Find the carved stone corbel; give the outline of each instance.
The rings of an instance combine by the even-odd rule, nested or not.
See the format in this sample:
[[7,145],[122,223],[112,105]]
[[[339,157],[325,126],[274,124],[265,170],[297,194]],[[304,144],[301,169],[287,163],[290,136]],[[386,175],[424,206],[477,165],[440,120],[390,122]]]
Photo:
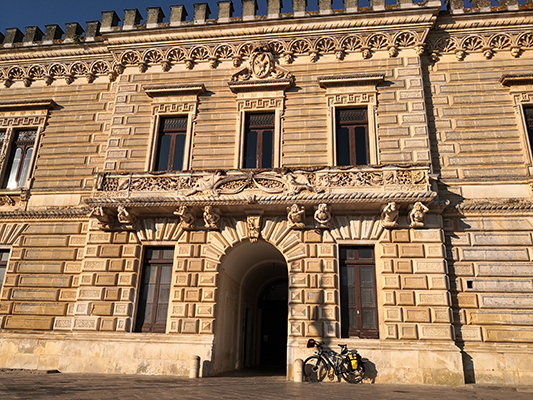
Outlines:
[[125,207],[123,206],[119,206],[117,210],[117,219],[120,225],[117,229],[126,230],[134,230],[136,227],[137,218]]
[[424,226],[425,214],[430,210],[424,204],[420,202],[416,202],[412,207],[409,213],[410,228],[423,228]]
[[96,206],[89,212],[88,216],[89,218],[94,217],[99,221],[98,227],[105,231],[109,231],[114,229],[116,225],[116,217],[112,214],[110,210],[101,206]]
[[395,202],[390,202],[386,205],[382,206],[381,217],[380,221],[382,226],[387,229],[391,229],[397,227],[398,223],[399,214],[399,210]]
[[9,196],[7,195],[3,195],[1,196],[0,197],[0,206],[5,206],[5,205],[9,206],[13,206],[15,205],[15,201]]
[[304,206],[300,206],[297,204],[293,204],[292,206],[287,208],[288,216],[287,214],[288,224],[289,228],[294,229],[305,229],[305,210]]
[[180,225],[183,229],[188,230],[195,229],[196,225],[196,217],[193,211],[189,207],[182,205],[172,213],[180,218]]
[[220,218],[221,218],[219,213],[217,209],[216,211],[212,206],[205,206],[203,216],[205,227],[206,229],[211,230],[217,230],[221,227],[219,225],[220,223]]
[[255,214],[248,214],[247,219],[248,237],[251,243],[256,243],[260,237],[262,226],[262,215],[254,213]]
[[331,217],[332,217],[327,204],[323,203],[322,203],[317,206],[317,207],[314,214],[315,226],[318,229],[329,229],[330,227],[331,221]]

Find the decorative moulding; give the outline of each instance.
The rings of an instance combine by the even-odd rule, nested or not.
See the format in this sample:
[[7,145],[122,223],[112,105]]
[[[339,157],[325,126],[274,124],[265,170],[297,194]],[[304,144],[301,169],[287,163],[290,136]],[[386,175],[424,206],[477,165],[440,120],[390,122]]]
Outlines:
[[146,92],[149,97],[163,96],[178,95],[187,95],[191,94],[200,95],[204,93],[206,89],[204,84],[184,84],[180,85],[147,85],[143,86],[143,90]]
[[251,91],[268,91],[285,90],[291,87],[293,83],[293,78],[285,78],[287,79],[265,80],[242,81],[234,82],[228,82],[230,89],[235,93]]
[[499,80],[500,83],[505,86],[523,85],[532,84],[533,82],[533,73],[521,73],[519,74],[503,74]]
[[336,76],[326,76],[318,77],[317,80],[320,87],[326,89],[333,87],[354,86],[376,86],[384,81],[385,73],[371,73],[369,74],[338,75]]
[[34,100],[14,101],[0,102],[0,111],[4,111],[16,109],[18,110],[23,109],[52,109],[57,105],[54,101],[50,99],[44,100]]

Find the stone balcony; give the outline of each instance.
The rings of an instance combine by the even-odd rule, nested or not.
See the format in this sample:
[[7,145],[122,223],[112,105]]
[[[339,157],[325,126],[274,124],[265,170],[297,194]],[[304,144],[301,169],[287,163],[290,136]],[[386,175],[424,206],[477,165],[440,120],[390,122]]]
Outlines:
[[136,214],[167,213],[176,207],[182,205],[201,207],[211,205],[227,209],[267,207],[272,210],[283,209],[292,204],[313,205],[324,203],[335,205],[335,209],[379,210],[382,205],[393,201],[402,206],[417,202],[430,203],[436,196],[430,185],[430,171],[428,166],[414,166],[408,167],[385,166],[381,167],[359,167],[289,168],[265,170],[190,171],[167,173],[102,173],[98,175],[92,197],[86,199],[86,203],[92,207],[116,208],[120,206],[137,209]]

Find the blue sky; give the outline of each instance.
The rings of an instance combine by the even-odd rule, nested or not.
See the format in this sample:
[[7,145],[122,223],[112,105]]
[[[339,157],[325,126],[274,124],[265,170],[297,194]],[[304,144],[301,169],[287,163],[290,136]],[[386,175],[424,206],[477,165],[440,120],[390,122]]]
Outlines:
[[[122,20],[124,16],[124,9],[132,9],[137,8],[145,18],[147,7],[161,7],[166,17],[163,22],[167,22],[170,15],[170,5],[184,4],[189,15],[187,19],[192,19],[193,11],[193,3],[208,2],[212,11],[211,18],[216,18],[217,10],[217,0],[81,0],[0,0],[0,32],[5,33],[6,28],[18,27],[23,33],[26,26],[39,26],[43,32],[47,24],[58,24],[64,29],[66,23],[77,22],[85,28],[85,21],[101,20],[101,11],[115,10]],[[266,0],[258,0],[259,14],[266,14]],[[233,1],[236,16],[241,16],[241,0]],[[284,0],[284,11],[289,12],[292,8],[292,0]],[[317,0],[308,0],[308,9],[317,9]],[[342,0],[334,0],[334,8],[343,8]]]
[[[188,14],[187,20],[191,20],[193,15],[193,3],[208,2],[212,11],[211,18],[216,18],[218,10],[217,0],[17,0],[0,0],[0,32],[5,34],[5,28],[19,28],[24,34],[26,26],[39,26],[41,30],[45,32],[45,25],[58,24],[64,29],[66,23],[78,22],[84,29],[86,21],[101,20],[101,12],[115,10],[122,20],[124,16],[124,9],[132,9],[137,8],[145,18],[147,7],[161,7],[166,17],[163,22],[168,22],[170,14],[170,5],[185,4]],[[283,12],[292,12],[292,0],[283,0]],[[233,0],[235,11],[235,16],[241,16],[241,0]],[[258,0],[259,9],[258,14],[266,14],[266,0]],[[318,10],[317,0],[308,0],[307,11]],[[333,0],[333,9],[344,9],[343,0]],[[369,0],[359,0],[360,7],[369,5]],[[386,4],[395,4],[397,0],[386,0]],[[521,4],[526,0],[519,0]],[[423,0],[414,0],[418,2]]]

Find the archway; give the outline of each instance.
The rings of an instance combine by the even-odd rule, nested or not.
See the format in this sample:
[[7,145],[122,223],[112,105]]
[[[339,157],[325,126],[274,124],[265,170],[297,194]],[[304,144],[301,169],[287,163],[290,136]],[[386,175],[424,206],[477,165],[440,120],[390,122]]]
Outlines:
[[288,271],[286,262],[282,254],[272,245],[264,241],[254,243],[244,242],[231,249],[221,262],[218,285],[215,336],[213,351],[212,370],[214,374],[251,367],[279,366],[283,368],[286,364],[288,305]]

